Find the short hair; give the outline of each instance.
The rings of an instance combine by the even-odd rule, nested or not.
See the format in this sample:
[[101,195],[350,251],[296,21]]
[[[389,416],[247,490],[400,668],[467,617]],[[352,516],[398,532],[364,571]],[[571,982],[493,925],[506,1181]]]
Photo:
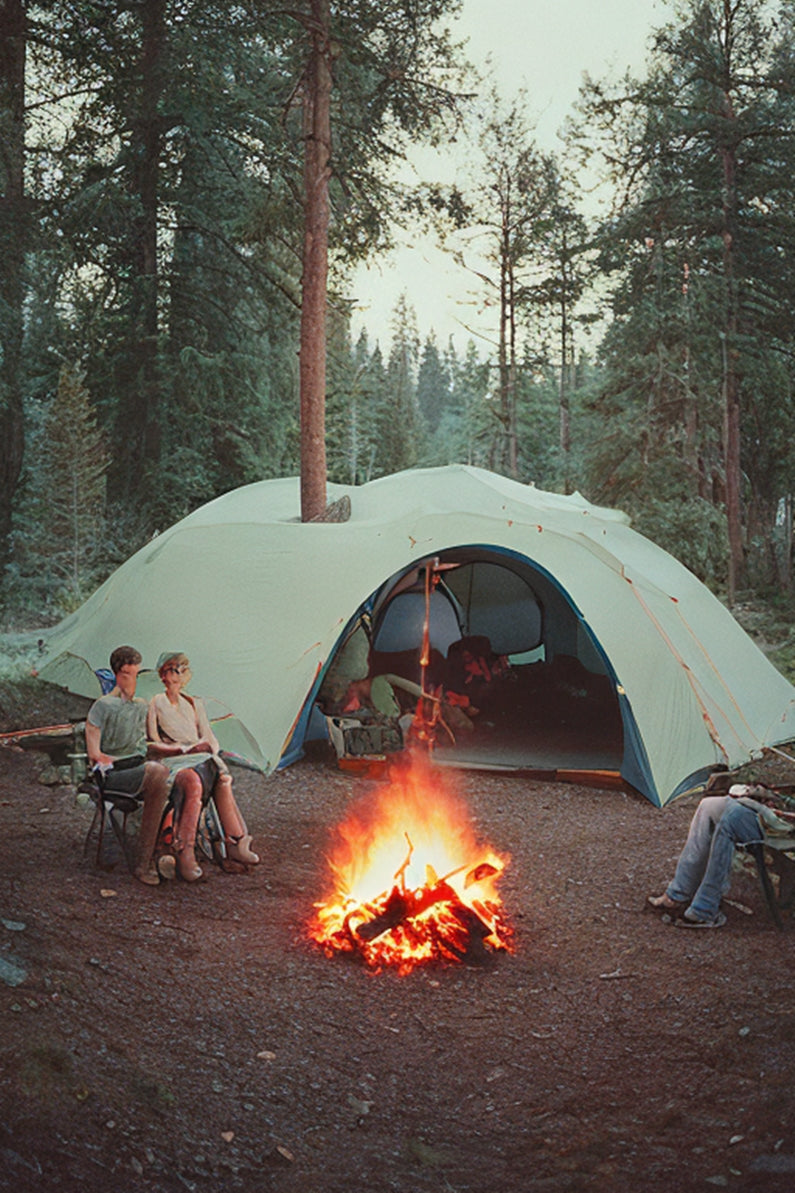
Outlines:
[[172,667],[187,666],[189,662],[188,658],[183,651],[168,651],[162,653],[159,657],[156,664],[156,668],[161,678],[166,670]]
[[119,646],[110,654],[110,667],[114,675],[118,674],[123,667],[129,665],[140,665],[142,661],[142,655],[138,650],[130,646]]

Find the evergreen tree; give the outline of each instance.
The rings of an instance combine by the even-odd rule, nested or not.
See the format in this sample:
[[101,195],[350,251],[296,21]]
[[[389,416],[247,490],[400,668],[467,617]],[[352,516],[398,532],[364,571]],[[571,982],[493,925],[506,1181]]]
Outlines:
[[386,475],[414,466],[417,459],[417,435],[418,415],[416,403],[416,381],[419,353],[419,340],[415,312],[404,293],[399,298],[393,313],[392,326],[392,344],[386,369],[385,388],[379,396],[375,417],[377,436],[376,470],[378,475]]
[[18,565],[25,583],[38,593],[49,611],[55,615],[75,608],[88,594],[104,572],[106,479],[110,460],[104,436],[98,428],[96,414],[84,383],[84,371],[72,364],[61,368],[58,389],[42,418],[36,438],[36,467],[32,473],[29,491],[18,518]]
[[468,225],[476,250],[471,253],[471,268],[486,290],[483,305],[497,310],[497,350],[495,400],[490,407],[503,432],[494,443],[490,454],[492,467],[513,476],[519,476],[519,452],[517,422],[518,375],[523,314],[532,294],[531,279],[540,256],[540,243],[550,228],[557,183],[556,168],[552,156],[542,153],[534,141],[525,108],[523,92],[507,107],[493,88],[475,112],[478,156],[459,195],[449,197],[448,208],[456,210],[457,231]]
[[389,387],[386,368],[379,344],[367,355],[366,337],[362,337],[357,345],[355,359],[356,369],[357,421],[356,456],[356,475],[358,483],[364,483],[381,474],[378,463],[380,446],[381,412],[389,409]]
[[432,332],[425,340],[422,350],[417,379],[417,401],[419,412],[425,425],[426,433],[433,435],[437,430],[444,414],[450,403],[450,380],[445,363],[440,355],[435,336]]
[[[680,6],[675,21],[656,35],[653,68],[645,81],[616,94],[594,83],[587,92],[588,136],[603,132],[617,181],[630,179],[620,214],[604,228],[602,264],[620,271],[614,306],[616,320],[602,347],[607,379],[599,403],[607,432],[593,458],[593,476],[604,496],[625,492],[634,510],[671,505],[670,526],[691,526],[690,540],[704,541],[715,528],[715,504],[727,527],[726,573],[731,601],[743,570],[742,489],[755,464],[747,449],[750,409],[764,419],[765,404],[755,400],[749,379],[780,373],[773,363],[792,358],[792,307],[785,299],[782,264],[795,246],[795,191],[792,186],[795,137],[792,78],[793,22],[770,23],[768,6],[760,0],[693,0]],[[684,503],[688,517],[678,518],[672,503]],[[691,533],[696,520],[704,533]]]
[[26,61],[28,32],[25,3],[21,0],[4,0],[0,10],[0,584],[8,558],[13,506],[22,468],[24,440],[22,384],[22,352],[25,288],[24,273],[26,245],[29,237],[30,217],[25,181],[26,159]]
[[500,424],[492,412],[491,366],[488,362],[481,361],[474,342],[471,338],[467,343],[463,359],[457,363],[453,376],[451,408],[458,414],[461,424],[461,446],[458,458],[463,462],[477,467],[491,467],[493,460],[493,448]]

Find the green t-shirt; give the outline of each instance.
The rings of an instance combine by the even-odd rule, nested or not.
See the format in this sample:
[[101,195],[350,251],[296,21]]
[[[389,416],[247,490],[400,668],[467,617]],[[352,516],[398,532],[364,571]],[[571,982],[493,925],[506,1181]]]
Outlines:
[[138,696],[129,701],[118,695],[108,694],[97,700],[90,709],[86,718],[91,724],[100,729],[100,748],[102,752],[116,758],[146,753],[146,726],[147,702]]

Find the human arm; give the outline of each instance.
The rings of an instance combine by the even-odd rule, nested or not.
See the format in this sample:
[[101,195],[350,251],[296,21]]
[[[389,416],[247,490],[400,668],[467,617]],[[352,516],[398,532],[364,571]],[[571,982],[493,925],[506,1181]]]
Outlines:
[[209,752],[215,754],[219,753],[220,745],[211,727],[203,700],[194,698],[193,703],[196,720],[197,732],[199,739],[196,744],[192,747],[191,752]]
[[100,765],[105,767],[113,765],[115,759],[101,750],[101,729],[86,719],[85,728],[86,752],[92,766]]

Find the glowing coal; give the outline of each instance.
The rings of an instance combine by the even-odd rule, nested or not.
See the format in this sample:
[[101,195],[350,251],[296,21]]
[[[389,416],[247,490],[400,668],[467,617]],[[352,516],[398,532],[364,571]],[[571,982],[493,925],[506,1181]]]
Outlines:
[[394,772],[392,781],[366,794],[354,804],[344,821],[335,829],[328,859],[331,892],[317,905],[309,928],[310,936],[329,954],[355,953],[375,970],[394,965],[403,974],[428,961],[481,960],[495,950],[512,951],[512,931],[495,888],[510,859],[479,843],[465,803],[446,784],[425,758],[409,753],[408,762]]

